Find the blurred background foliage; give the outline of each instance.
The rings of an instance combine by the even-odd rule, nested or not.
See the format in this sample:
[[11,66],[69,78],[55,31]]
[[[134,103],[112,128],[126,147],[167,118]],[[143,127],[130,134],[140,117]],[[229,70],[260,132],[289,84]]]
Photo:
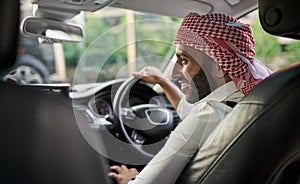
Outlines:
[[[84,58],[86,65],[89,67],[99,68],[96,70],[89,70],[89,72],[98,73],[98,82],[114,79],[118,71],[127,64],[128,59],[127,54],[126,37],[126,19],[125,15],[118,17],[100,18],[90,14],[85,17],[83,28],[85,36],[85,40],[81,43],[76,43],[64,42],[63,46],[67,68],[67,74],[70,79],[73,75],[74,71],[80,59]],[[146,14],[135,14],[135,22],[134,22],[136,42],[136,56],[137,60],[136,64],[137,70],[146,65],[150,65],[163,68],[162,63],[167,63],[161,61],[167,58],[169,59],[174,54],[175,48],[173,44],[173,39],[179,25],[180,19],[172,19],[172,18]],[[114,51],[107,56],[107,51]],[[167,22],[170,26],[165,26]],[[100,67],[102,71],[98,71]]]
[[255,47],[256,57],[266,64],[268,65],[269,64],[273,62],[275,57],[281,53],[281,47],[279,41],[278,43],[278,38],[267,33],[263,30],[259,22],[259,19],[257,15],[253,20],[252,25],[253,32],[253,36],[255,41]]

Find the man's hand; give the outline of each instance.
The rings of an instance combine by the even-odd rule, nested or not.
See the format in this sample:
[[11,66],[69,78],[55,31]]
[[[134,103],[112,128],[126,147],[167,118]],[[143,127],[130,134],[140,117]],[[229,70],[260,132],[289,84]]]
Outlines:
[[141,70],[137,72],[134,72],[133,75],[134,76],[143,80],[144,82],[152,84],[161,83],[159,82],[163,79],[165,79],[165,77],[161,71],[158,68],[149,66],[150,67],[145,67]]
[[111,166],[110,169],[116,172],[112,172],[108,173],[108,177],[109,176],[115,179],[118,183],[119,184],[125,184],[130,180],[133,178],[134,178],[140,173],[136,170],[138,169],[132,168],[128,169],[125,165],[118,166],[114,165],[116,166]]
[[151,67],[145,67],[141,70],[133,73],[133,76],[137,78],[142,79],[143,82],[153,84],[159,84],[163,89],[168,99],[176,110],[178,105],[178,104],[183,94],[178,87],[161,72],[158,68],[149,66]]

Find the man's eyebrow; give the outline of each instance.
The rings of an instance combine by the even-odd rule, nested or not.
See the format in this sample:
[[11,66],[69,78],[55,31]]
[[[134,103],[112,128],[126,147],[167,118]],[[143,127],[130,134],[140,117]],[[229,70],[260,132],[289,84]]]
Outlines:
[[178,57],[183,57],[181,56],[186,57],[191,57],[184,51],[183,51],[179,53],[176,53],[177,58]]

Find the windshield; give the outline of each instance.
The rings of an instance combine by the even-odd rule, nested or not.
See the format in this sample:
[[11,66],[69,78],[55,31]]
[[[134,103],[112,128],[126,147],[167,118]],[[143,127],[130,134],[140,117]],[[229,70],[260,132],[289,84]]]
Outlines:
[[[92,13],[88,13],[84,15],[85,19],[85,26],[84,24],[86,38],[84,42],[75,47],[82,53],[76,66],[74,73],[73,84],[91,83],[98,82],[103,82],[119,78],[125,78],[131,76],[131,73],[140,69],[145,66],[154,66],[164,70],[167,65],[174,54],[175,50],[173,39],[179,26],[178,22],[179,20],[161,16],[148,14],[144,14],[140,13],[113,8],[107,8],[106,12]],[[64,45],[69,45],[73,43],[67,43]],[[113,11],[114,15],[110,15]]]

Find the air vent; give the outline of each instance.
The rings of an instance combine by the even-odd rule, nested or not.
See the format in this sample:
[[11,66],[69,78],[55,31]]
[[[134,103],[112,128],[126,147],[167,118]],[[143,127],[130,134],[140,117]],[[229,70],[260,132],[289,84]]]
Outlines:
[[65,3],[75,5],[82,5],[86,4],[86,0],[64,0]]
[[95,4],[103,4],[107,3],[107,0],[95,0]]

